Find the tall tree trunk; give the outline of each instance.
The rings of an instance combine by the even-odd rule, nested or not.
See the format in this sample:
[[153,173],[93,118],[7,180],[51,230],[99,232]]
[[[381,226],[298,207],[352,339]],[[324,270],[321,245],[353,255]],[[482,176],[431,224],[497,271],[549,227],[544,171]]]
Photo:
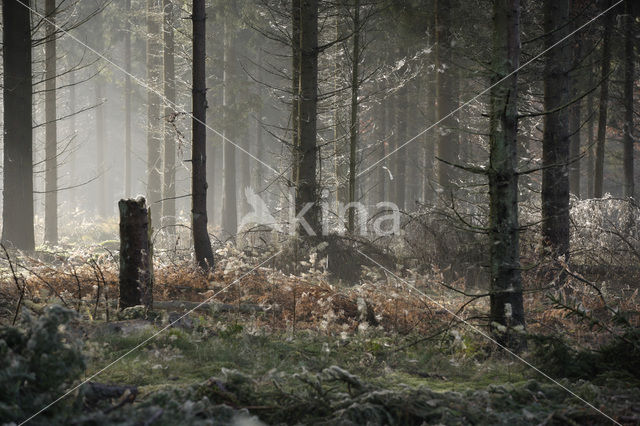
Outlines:
[[14,0],[4,0],[2,4],[3,22],[3,100],[4,134],[3,143],[4,147],[3,158],[3,204],[2,241],[22,250],[34,250],[33,162],[32,143],[32,77],[30,12],[21,2]]
[[[548,112],[544,117],[543,150],[542,195],[542,235],[544,244],[549,248],[554,259],[561,255],[568,260],[569,250],[569,180],[568,171],[570,146],[567,105],[570,97],[569,76],[571,57],[571,46],[567,43],[562,43],[549,51],[546,57],[544,83],[544,109]],[[548,35],[545,40],[545,47],[549,48],[560,40],[568,31],[567,24],[569,17],[569,0],[544,0],[544,31]]]
[[176,192],[175,188],[176,156],[175,130],[172,123],[175,112],[173,106],[176,101],[175,74],[174,45],[173,16],[173,4],[171,0],[163,0],[164,18],[163,22],[164,26],[164,54],[164,95],[167,101],[164,108],[164,157],[163,190],[163,210],[162,214],[164,222],[162,227],[166,227],[169,234],[175,235],[176,211],[176,204],[175,200]]
[[58,176],[57,159],[57,119],[56,98],[57,92],[56,88],[57,82],[56,76],[57,72],[56,33],[55,22],[56,4],[55,0],[45,0],[45,14],[47,18],[45,25],[45,56],[45,111],[46,128],[45,157],[45,227],[44,238],[49,244],[56,245],[58,241],[58,223],[57,206],[58,202],[57,185]]
[[[434,131],[430,131],[425,133],[424,161],[423,162],[425,170],[423,178],[423,201],[426,203],[434,201],[433,182],[435,178],[434,170],[435,172],[434,162],[437,138]],[[436,122],[437,116],[437,109],[436,102],[437,88],[435,76],[428,75],[427,90],[427,126],[431,126]]]
[[[359,77],[360,53],[360,0],[354,0],[353,29],[352,70],[351,87],[351,106],[350,129],[349,173],[349,196],[348,203],[356,203],[356,174],[358,135],[359,131],[358,104],[359,88],[360,84]],[[347,228],[348,232],[353,234],[355,230],[355,208],[350,208],[348,212],[348,224]]]
[[[600,198],[603,196],[605,147],[607,120],[609,89],[609,80],[611,56],[611,39],[613,19],[613,15],[611,12],[604,15],[603,20],[603,25],[604,29],[603,42],[601,54],[601,87],[599,103],[599,113],[594,178],[594,198]],[[605,9],[611,7],[611,0],[605,0]]]
[[[235,237],[237,230],[237,224],[236,157],[235,147],[226,140],[223,140],[223,184],[222,207],[222,228],[226,237]],[[230,106],[230,81],[233,74],[235,58],[231,41],[232,35],[227,22],[228,18],[225,17],[224,23],[223,86],[222,115],[223,125],[222,124],[224,138],[229,137],[235,139],[233,130],[235,126],[229,113]]]
[[[406,173],[408,157],[408,147],[404,147],[397,151],[393,154],[394,170],[395,172],[393,190],[394,194],[394,201],[397,205],[399,209],[404,211],[406,199]],[[396,126],[395,143],[395,150],[407,141],[408,111],[409,113],[408,94],[407,82],[398,91],[396,97],[396,113],[395,122]]]
[[[519,253],[518,191],[517,158],[517,69],[519,64],[520,48],[519,23],[519,0],[494,0],[493,62],[492,69],[496,71],[492,78],[490,128],[490,164],[488,173],[490,200],[490,222],[489,233],[491,286],[490,307],[490,319],[492,325],[499,324],[508,328],[506,332],[500,332],[496,326],[492,328],[499,342],[515,350],[522,349],[525,342],[512,328],[525,325]],[[494,86],[495,82],[502,82]],[[507,80],[501,81],[508,76]]]
[[[318,149],[316,144],[317,124],[318,78],[318,0],[300,0],[299,21],[300,25],[299,64],[299,142],[297,159],[298,179],[296,191],[295,210],[297,215],[306,222],[300,224],[308,234],[320,234],[322,230],[321,225],[319,199],[319,191],[316,173],[318,158]],[[298,232],[303,231],[298,225]],[[294,49],[294,55],[299,52]],[[304,227],[307,223],[309,228]]]
[[[436,6],[436,47],[437,121],[441,120],[438,136],[438,156],[442,159],[453,163],[457,162],[459,149],[458,134],[455,129],[457,125],[455,113],[446,119],[444,118],[456,109],[459,95],[456,91],[457,84],[455,82],[456,77],[452,68],[452,55],[451,48],[452,42],[451,11],[452,7],[451,0],[435,0]],[[452,189],[455,178],[455,173],[452,167],[441,162],[438,166],[438,181],[441,188]]]
[[152,224],[159,227],[162,209],[160,203],[162,196],[161,172],[162,168],[162,124],[161,120],[162,110],[161,106],[162,101],[159,95],[162,89],[162,43],[160,13],[158,0],[147,0],[147,14],[146,21],[147,25],[146,68],[147,84],[151,87],[148,91],[147,128],[147,197],[148,205],[151,210]]
[[[594,185],[595,179],[594,175],[595,169],[595,152],[594,117],[594,97],[593,93],[590,93],[587,98],[587,109],[589,116],[589,120],[587,124],[588,161],[587,164],[587,186],[588,198],[594,198]],[[589,78],[589,87],[593,87],[595,83],[594,74],[592,71]]]
[[388,137],[388,131],[387,108],[384,102],[380,104],[377,110],[376,123],[379,123],[378,142],[379,146],[378,150],[379,154],[377,169],[377,181],[376,185],[377,191],[377,202],[382,202],[386,201],[386,194],[385,185],[388,178],[388,173],[386,169],[386,148]]
[[[68,115],[70,115],[69,123],[70,137],[74,139],[74,143],[78,144],[77,137],[78,133],[77,128],[76,114],[77,104],[77,95],[75,73],[76,72],[72,71],[69,74],[69,94]],[[77,148],[75,146],[71,148],[71,154],[69,160],[70,165],[69,180],[69,186],[72,186],[76,182],[77,174]],[[70,189],[70,199],[73,205],[76,205],[78,198],[77,194],[78,188]]]
[[[125,91],[124,95],[125,107],[125,151],[124,166],[125,196],[128,197],[132,195],[132,136],[131,132],[132,122],[132,99],[131,94],[132,90],[131,77],[131,25],[129,19],[127,19],[127,30],[124,35],[124,49],[125,69],[126,73],[125,80]],[[125,9],[129,18],[131,10],[131,0],[125,0]]]
[[98,179],[97,204],[97,212],[99,216],[104,218],[108,215],[107,211],[106,180],[105,170],[106,166],[105,157],[105,111],[104,80],[100,74],[94,77],[95,81],[94,86],[96,102],[99,104],[95,109],[96,141],[96,164],[100,175]]
[[625,43],[624,66],[624,100],[625,112],[624,135],[623,145],[624,145],[623,165],[624,171],[624,197],[634,197],[634,145],[633,141],[634,121],[634,66],[635,62],[634,47],[634,19],[631,0],[625,1]]
[[[581,194],[580,182],[581,172],[581,160],[579,160],[581,144],[582,108],[582,101],[578,99],[570,108],[569,115],[570,143],[570,152],[569,179],[570,193],[579,198]],[[573,38],[573,57],[571,83],[571,88],[572,98],[576,99],[581,96],[584,86],[582,83],[584,80],[584,74],[581,68],[581,64],[583,59],[583,43],[580,37]],[[579,16],[581,11],[577,6],[577,0],[571,0],[571,16],[574,21],[573,28],[576,29],[581,25],[583,20]]]
[[213,253],[207,228],[207,212],[206,205],[207,192],[206,169],[206,110],[207,106],[206,95],[206,73],[205,69],[206,51],[206,17],[204,0],[193,0],[193,10],[192,14],[193,30],[192,103],[193,116],[192,126],[192,230],[196,262],[202,268],[206,270],[214,266]]

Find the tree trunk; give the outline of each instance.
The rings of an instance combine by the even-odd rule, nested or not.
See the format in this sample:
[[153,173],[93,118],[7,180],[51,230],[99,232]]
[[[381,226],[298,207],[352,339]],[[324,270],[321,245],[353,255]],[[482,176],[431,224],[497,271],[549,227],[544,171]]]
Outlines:
[[[606,13],[603,18],[604,35],[601,56],[601,87],[599,103],[599,113],[594,178],[594,198],[600,198],[603,196],[605,143],[606,135],[608,105],[609,91],[609,81],[611,54],[611,38],[613,22],[613,13]],[[611,0],[605,0],[605,10],[611,6]]]
[[[595,153],[594,120],[594,96],[592,92],[587,98],[587,109],[589,116],[589,120],[587,124],[588,161],[587,164],[587,186],[588,198],[594,198],[594,185],[595,179],[594,175],[595,167]],[[595,83],[593,76],[595,74],[591,71],[589,79],[589,87],[593,87]]]
[[[223,183],[222,206],[222,229],[226,238],[234,238],[237,232],[237,214],[236,167],[236,148],[232,145],[227,140],[223,140]],[[231,108],[230,101],[230,80],[235,59],[231,42],[232,35],[227,23],[228,17],[224,18],[224,34],[223,75],[222,126],[224,138],[234,135],[233,129],[235,125],[228,110]]]
[[[132,122],[132,115],[131,94],[132,90],[131,77],[131,25],[129,23],[124,35],[124,46],[125,68],[126,73],[125,78],[125,91],[124,95],[125,107],[125,153],[124,164],[125,196],[129,197],[132,193],[132,136],[131,132]],[[125,9],[128,15],[131,13],[131,0],[126,0]]]
[[[544,84],[544,110],[548,112],[544,117],[543,150],[542,191],[542,234],[543,242],[554,259],[561,255],[568,260],[569,250],[569,177],[568,172],[570,145],[567,105],[570,97],[569,76],[571,46],[567,43],[562,43],[549,51],[546,56]],[[567,24],[569,16],[569,0],[544,0],[544,30],[547,35],[544,46],[548,48],[560,40],[568,31]]]
[[[308,234],[320,234],[322,230],[320,216],[319,191],[316,173],[318,158],[318,151],[316,143],[317,125],[318,79],[318,0],[300,0],[299,20],[300,24],[299,65],[299,131],[298,162],[297,167],[299,177],[296,190],[295,211],[306,223],[302,226]],[[299,233],[303,229],[297,226]],[[299,53],[295,48],[293,54]],[[304,225],[308,224],[308,230]]]
[[[570,107],[569,116],[570,142],[570,152],[569,179],[570,193],[579,198],[581,194],[580,182],[581,170],[580,150],[581,146],[582,106],[582,101],[578,100]],[[572,98],[576,99],[582,95],[583,88],[584,75],[581,69],[581,63],[583,59],[583,44],[580,37],[577,37],[572,40],[573,44],[573,60],[572,67],[571,88]],[[573,27],[575,31],[584,21],[579,18],[580,10],[577,9],[575,0],[571,1],[572,19],[575,21]]]
[[164,94],[167,100],[164,109],[164,147],[163,200],[162,207],[163,225],[170,235],[175,235],[176,213],[176,203],[175,198],[176,194],[175,185],[176,161],[176,152],[175,131],[172,122],[175,112],[173,106],[176,101],[174,47],[173,14],[173,4],[171,0],[163,0],[164,23],[164,76],[163,80],[164,84]]
[[162,124],[161,119],[162,113],[160,93],[162,89],[162,79],[163,75],[162,64],[162,43],[160,13],[158,6],[158,0],[147,0],[147,13],[146,22],[147,26],[146,65],[146,71],[147,83],[151,89],[147,91],[148,98],[147,121],[147,196],[154,224],[160,224],[162,209],[160,203],[162,196],[161,174],[162,166]]
[[634,98],[633,94],[634,84],[634,65],[635,61],[634,48],[634,19],[631,0],[625,1],[625,44],[624,67],[624,100],[625,112],[624,135],[623,145],[624,145],[623,165],[624,171],[624,197],[634,197],[634,144],[633,140],[634,122]]
[[192,79],[193,83],[192,96],[193,109],[192,130],[192,229],[196,262],[200,267],[206,270],[214,267],[214,258],[207,228],[207,214],[206,205],[207,192],[206,169],[206,90],[205,71],[206,49],[206,17],[204,0],[193,0],[193,9],[192,16],[193,26]]
[[387,110],[386,103],[382,102],[377,109],[378,114],[376,122],[379,123],[378,141],[379,147],[379,157],[377,161],[381,161],[377,165],[377,192],[377,202],[382,202],[386,201],[386,194],[385,185],[388,178],[388,173],[386,169],[386,147],[388,138],[388,134]]
[[[351,106],[350,129],[349,180],[349,196],[348,203],[356,203],[356,172],[358,136],[359,132],[358,103],[359,87],[360,83],[359,78],[360,52],[360,0],[354,0],[353,29],[352,71],[351,86]],[[356,208],[350,208],[348,211],[348,224],[347,228],[348,232],[353,234],[355,230],[355,216]]]
[[[444,120],[439,124],[438,141],[438,155],[441,159],[454,163],[458,161],[459,144],[457,131],[455,129],[457,125],[455,113],[446,119],[444,118],[457,108],[458,98],[456,79],[452,67],[452,58],[451,47],[452,43],[451,20],[451,0],[435,0],[436,4],[436,76],[437,120]],[[438,166],[438,181],[440,186],[445,189],[452,190],[455,178],[455,172],[452,167],[441,162]]]
[[153,275],[152,271],[153,253],[150,237],[149,213],[143,198],[134,199],[124,199],[119,201],[120,223],[120,258],[119,287],[120,291],[119,304],[120,309],[138,305],[144,305],[151,310],[153,302]]
[[58,225],[57,208],[58,200],[57,187],[58,179],[57,156],[57,120],[56,97],[57,93],[56,86],[57,82],[56,75],[57,71],[55,14],[56,10],[55,0],[45,0],[45,14],[47,18],[45,25],[45,56],[45,117],[46,122],[45,163],[45,227],[44,238],[49,244],[56,245],[58,241]]
[[[519,19],[519,0],[494,0],[493,60],[492,67],[496,73],[492,76],[490,130],[490,164],[488,173],[490,200],[490,225],[489,232],[491,285],[490,308],[490,318],[493,331],[500,343],[515,350],[521,350],[526,343],[512,328],[525,325],[519,253],[518,189],[517,160],[517,74],[520,52]],[[499,329],[496,324],[506,327],[506,332]],[[501,80],[510,74],[508,80]],[[502,83],[493,86],[498,81]]]
[[97,212],[99,216],[103,218],[107,217],[106,184],[105,167],[106,169],[105,154],[105,112],[104,81],[101,75],[96,75],[94,86],[96,102],[99,104],[95,109],[96,127],[96,161],[98,172],[100,175],[97,182],[98,187],[97,196]]
[[3,102],[4,130],[3,146],[3,200],[2,241],[22,250],[34,250],[33,164],[32,153],[32,79],[30,14],[28,9],[17,0],[4,0],[2,4],[3,22]]
[[[402,212],[405,210],[406,192],[406,172],[408,157],[408,147],[405,146],[393,154],[394,171],[395,171],[393,190],[394,196],[394,201]],[[396,106],[396,114],[395,121],[396,127],[395,142],[395,146],[394,150],[398,148],[407,141],[408,111],[409,111],[408,98],[408,93],[407,82],[397,91]]]

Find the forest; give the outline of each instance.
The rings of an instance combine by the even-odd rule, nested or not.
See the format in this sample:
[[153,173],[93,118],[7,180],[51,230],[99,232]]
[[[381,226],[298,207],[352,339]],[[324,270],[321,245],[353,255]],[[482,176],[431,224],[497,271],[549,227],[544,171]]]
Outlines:
[[622,0],[1,0],[1,84],[0,397],[0,425],[465,425],[640,425],[640,205],[634,193],[640,186],[640,1]]

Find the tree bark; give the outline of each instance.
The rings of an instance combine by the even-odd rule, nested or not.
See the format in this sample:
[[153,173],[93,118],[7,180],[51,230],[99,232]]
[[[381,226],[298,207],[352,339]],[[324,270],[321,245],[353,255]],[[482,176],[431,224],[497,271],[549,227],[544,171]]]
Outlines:
[[175,189],[176,155],[175,128],[174,130],[172,123],[175,112],[173,105],[176,101],[175,74],[174,43],[173,18],[173,4],[171,0],[163,0],[164,48],[163,52],[164,60],[164,76],[163,80],[164,88],[164,92],[167,102],[164,108],[164,149],[163,200],[162,207],[163,225],[170,235],[175,235],[176,213]]
[[231,107],[229,100],[230,98],[230,82],[235,58],[231,41],[232,35],[227,22],[228,18],[224,18],[224,41],[223,66],[222,125],[224,138],[223,143],[223,183],[222,206],[222,228],[226,237],[234,238],[237,232],[237,202],[236,179],[237,175],[236,170],[236,148],[228,142],[225,138],[234,134],[233,129],[235,124],[228,111]]
[[[519,23],[519,0],[495,0],[493,12],[494,25],[493,38],[493,58],[492,69],[496,71],[492,78],[490,128],[490,165],[488,169],[490,201],[490,226],[489,231],[491,286],[490,307],[490,316],[493,332],[500,343],[516,350],[522,349],[526,342],[512,328],[525,325],[519,254],[518,190],[517,157],[517,75],[515,71],[519,67],[520,46]],[[501,331],[496,325],[506,326],[506,331]],[[508,79],[501,81],[509,75]]]
[[45,0],[45,14],[47,18],[45,25],[45,99],[46,140],[45,146],[45,220],[44,240],[55,246],[58,242],[58,225],[57,206],[58,202],[57,185],[58,176],[57,159],[57,111],[56,98],[57,92],[56,87],[57,81],[56,76],[57,72],[56,33],[55,22],[56,4],[55,0]]
[[[457,108],[458,98],[456,79],[452,69],[452,57],[451,46],[452,42],[451,21],[451,0],[435,0],[436,4],[436,76],[437,120],[444,120],[439,124],[438,143],[438,155],[441,159],[454,163],[458,161],[459,146],[458,135],[455,129],[457,126],[456,113],[445,119],[445,117],[451,113]],[[449,190],[453,188],[456,172],[451,166],[441,162],[438,166],[438,183],[443,188]]]
[[[544,117],[543,150],[542,191],[542,236],[544,245],[549,248],[551,255],[554,259],[561,255],[568,260],[569,250],[569,174],[570,130],[568,124],[568,104],[570,99],[569,74],[571,55],[571,46],[567,43],[562,43],[549,51],[546,57],[544,83],[544,110],[548,112]],[[569,0],[544,0],[544,31],[548,35],[545,40],[545,47],[549,48],[560,40],[568,31],[567,24],[569,17]]]
[[120,309],[143,304],[151,310],[153,302],[153,275],[152,271],[153,253],[150,237],[149,213],[144,198],[134,199],[124,199],[119,201],[120,223],[120,258],[119,287],[120,291],[119,304]]
[[635,62],[634,47],[634,19],[631,0],[625,1],[625,43],[624,66],[624,102],[625,110],[624,137],[623,142],[624,194],[625,197],[634,197],[634,144],[633,140],[634,124],[634,66]]
[[3,99],[4,105],[3,114],[4,118],[3,187],[3,199],[2,242],[23,250],[34,250],[33,164],[32,153],[32,77],[30,12],[25,6],[16,0],[4,0],[2,4],[3,22]]
[[[613,13],[607,13],[603,18],[603,25],[604,29],[603,42],[601,54],[601,86],[599,104],[599,112],[597,142],[595,160],[594,183],[594,197],[599,198],[603,197],[605,144],[606,136],[609,90],[609,80],[611,56],[611,38],[613,22]],[[611,0],[606,0],[604,9],[611,7]]]
[[[579,198],[581,195],[581,161],[580,159],[582,115],[582,101],[578,100],[571,105],[569,113],[570,145],[570,152],[569,179],[570,193]],[[583,88],[584,75],[581,69],[581,65],[583,58],[583,43],[581,37],[577,37],[572,40],[573,44],[573,57],[571,83],[571,88],[572,98],[577,99],[582,95]],[[574,21],[573,28],[576,29],[582,24],[583,20],[579,18],[580,11],[577,6],[577,1],[571,0],[571,17]]]
[[207,192],[206,169],[206,94],[205,68],[206,52],[206,17],[204,0],[193,0],[193,9],[192,16],[193,26],[192,79],[193,83],[192,96],[192,107],[193,111],[192,130],[192,229],[196,262],[204,271],[214,267],[213,253],[207,228],[207,212],[206,205]]
[[[308,224],[310,229],[304,229],[309,234],[320,234],[322,230],[320,216],[319,191],[316,173],[318,158],[318,149],[316,144],[317,124],[318,80],[318,0],[300,0],[299,20],[300,30],[300,40],[299,49],[294,48],[293,55],[299,53],[299,113],[298,122],[299,142],[297,160],[298,179],[296,190],[295,210]],[[298,225],[298,232],[303,231]]]
[[147,121],[147,196],[154,224],[160,224],[162,209],[159,203],[162,198],[162,181],[161,177],[162,163],[162,126],[161,117],[162,113],[160,93],[162,89],[163,68],[162,63],[162,43],[160,13],[157,0],[147,0],[147,11],[146,22],[147,26],[146,63],[146,79],[150,88],[147,93],[148,98]]
[[[351,90],[351,106],[350,129],[349,173],[349,196],[348,203],[356,203],[356,178],[357,150],[359,129],[358,106],[359,87],[360,83],[359,78],[360,52],[360,0],[354,0],[353,29],[353,36]],[[354,233],[355,229],[355,208],[350,208],[348,212],[348,224],[347,229],[349,233]]]

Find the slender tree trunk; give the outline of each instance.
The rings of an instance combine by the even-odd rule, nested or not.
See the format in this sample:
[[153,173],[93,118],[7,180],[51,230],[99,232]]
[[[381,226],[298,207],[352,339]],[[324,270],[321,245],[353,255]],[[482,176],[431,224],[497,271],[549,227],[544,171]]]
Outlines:
[[[70,137],[75,139],[73,144],[78,144],[77,137],[78,133],[77,128],[76,114],[77,110],[77,96],[75,72],[69,72],[69,102],[68,113],[70,117],[69,121]],[[71,148],[71,154],[69,160],[70,165],[69,180],[69,186],[73,185],[76,181],[77,175],[77,146],[75,145]],[[77,192],[77,188],[75,188],[70,190],[70,199],[73,205],[77,205],[78,199]]]
[[635,62],[634,47],[634,33],[633,26],[634,19],[631,0],[625,1],[625,43],[624,66],[624,100],[625,112],[624,135],[623,145],[624,145],[623,165],[624,169],[624,197],[634,197],[634,144],[633,140],[634,124],[634,66]]
[[[434,162],[437,138],[432,131],[425,133],[424,166],[425,170],[423,178],[423,199],[425,203],[429,202],[433,202],[434,198],[433,188],[432,184],[435,178],[434,171]],[[436,122],[437,116],[436,98],[437,92],[436,77],[429,75],[427,85],[427,126],[431,126]]]
[[[322,230],[321,225],[319,199],[319,191],[316,173],[318,160],[318,149],[316,144],[317,124],[318,78],[318,0],[300,0],[300,6],[299,15],[300,19],[299,76],[299,116],[298,177],[296,192],[296,214],[306,221],[309,227],[305,232],[312,234],[320,234]],[[299,52],[294,49],[294,55]],[[303,231],[299,226],[297,231]]]
[[[582,101],[578,99],[570,108],[569,115],[570,143],[570,154],[569,177],[570,193],[579,198],[581,195],[580,180],[581,172],[581,160],[579,160],[581,144],[582,108]],[[584,75],[581,69],[581,63],[583,59],[583,43],[580,37],[573,38],[573,60],[572,67],[571,88],[572,98],[577,99],[582,93],[583,88]],[[580,12],[576,6],[577,1],[573,0],[571,2],[572,15],[571,18],[575,21],[573,26],[576,30],[583,21],[577,16]]]
[[[526,342],[512,328],[525,325],[519,253],[518,191],[517,158],[517,74],[520,52],[519,19],[520,0],[494,0],[493,62],[492,69],[496,71],[492,78],[490,129],[490,164],[488,173],[490,200],[490,269],[491,275],[490,318],[493,330],[499,342],[515,350],[521,350]],[[507,332],[500,331],[495,324],[507,327]],[[509,75],[508,79],[494,86],[499,81]]]
[[[124,95],[125,107],[125,152],[124,165],[125,196],[128,197],[132,195],[132,136],[131,132],[133,111],[132,110],[131,97],[132,87],[130,73],[131,75],[131,27],[129,19],[127,19],[127,30],[124,36],[124,45],[125,67],[126,74],[125,79],[125,91]],[[125,0],[125,9],[129,17],[131,10],[131,0]]]
[[45,46],[45,109],[46,131],[45,154],[45,231],[44,240],[55,246],[58,242],[58,223],[57,206],[58,202],[57,185],[58,178],[57,155],[57,111],[56,98],[57,92],[56,88],[57,82],[56,76],[57,72],[56,34],[55,21],[56,4],[55,0],[45,0],[45,14],[47,18],[45,25],[45,35],[46,39]]
[[95,108],[96,120],[96,161],[98,172],[102,175],[98,178],[97,205],[97,212],[100,217],[107,218],[106,184],[105,167],[106,169],[105,154],[105,110],[104,81],[101,75],[96,75],[94,85],[96,102],[100,104]]
[[147,200],[151,211],[152,223],[159,225],[162,211],[160,201],[162,197],[162,181],[161,177],[162,163],[162,133],[163,125],[161,120],[162,112],[162,101],[159,94],[162,89],[162,79],[163,75],[162,64],[162,43],[160,13],[158,0],[147,0],[147,14],[146,21],[147,25],[146,66],[147,84],[151,87],[148,91],[147,128]]
[[[405,210],[406,194],[406,172],[408,157],[408,147],[405,147],[394,153],[393,158],[395,172],[393,189],[395,202],[400,210]],[[407,141],[408,113],[409,109],[408,98],[408,89],[406,84],[397,91],[396,106],[396,115],[395,120],[396,126],[395,149],[397,149]]]
[[[360,0],[354,0],[353,31],[352,69],[351,90],[351,106],[350,129],[349,179],[349,196],[348,203],[356,203],[356,177],[357,151],[359,128],[358,105],[359,87],[360,83],[359,78],[360,52]],[[354,233],[355,229],[355,208],[350,208],[348,212],[348,224],[347,229],[349,233]]]
[[[223,184],[222,209],[222,228],[226,237],[235,237],[237,230],[237,221],[236,162],[235,147],[225,140],[223,142]],[[235,58],[233,54],[233,47],[231,44],[231,36],[226,17],[225,18],[224,25],[223,84],[222,117],[223,123],[222,127],[224,137],[228,137],[234,135],[233,129],[235,124],[229,114],[230,104],[230,83],[231,77],[234,73],[230,72],[234,67]]]
[[164,94],[168,102],[164,106],[164,147],[163,200],[163,211],[162,215],[164,220],[163,227],[166,227],[169,234],[175,235],[176,212],[175,189],[176,157],[175,128],[174,130],[172,123],[175,112],[173,106],[176,101],[175,74],[174,45],[173,16],[173,4],[171,0],[163,0],[164,18],[164,29],[163,33],[164,37]]
[[[587,174],[587,186],[588,198],[594,198],[594,185],[595,179],[594,175],[595,167],[595,146],[594,123],[594,96],[592,93],[587,96],[587,108],[589,116],[589,120],[587,124],[588,151]],[[589,87],[593,87],[595,81],[593,77],[594,73],[592,71],[589,78]]]
[[[594,198],[601,198],[603,195],[605,147],[609,90],[609,80],[611,56],[611,39],[613,19],[613,13],[607,13],[603,18],[604,35],[601,56],[601,79],[602,77],[599,105],[599,113],[594,178]],[[611,0],[605,0],[605,9],[611,7]]]
[[193,83],[192,96],[193,109],[192,132],[192,229],[196,261],[200,267],[206,270],[214,266],[213,253],[207,228],[207,211],[206,150],[206,76],[205,66],[206,54],[206,23],[205,4],[204,0],[193,0],[193,9],[192,16],[193,26],[192,79]]
[[34,250],[33,164],[32,143],[32,76],[30,11],[16,0],[4,0],[2,4],[3,22],[3,100],[4,104],[3,173],[3,201],[2,242],[23,250]]
[[[568,172],[570,145],[570,130],[568,124],[568,108],[564,107],[556,111],[555,110],[568,104],[570,99],[569,75],[571,47],[568,43],[562,43],[548,52],[545,66],[544,89],[544,109],[549,112],[544,117],[543,151],[542,194],[542,235],[545,246],[549,247],[553,259],[562,256],[568,260],[569,250],[569,176]],[[569,17],[569,0],[544,0],[544,30],[547,35],[544,46],[549,47],[555,44],[568,32],[567,24]]]
[[[452,43],[451,20],[451,0],[436,0],[436,48],[437,120],[442,120],[438,135],[438,156],[442,159],[454,163],[458,161],[459,143],[456,129],[456,113],[445,119],[457,106],[458,100],[457,85],[455,81],[456,77],[452,69],[452,58],[451,47]],[[441,188],[452,189],[455,178],[455,172],[452,167],[441,162],[438,168],[438,181]]]

